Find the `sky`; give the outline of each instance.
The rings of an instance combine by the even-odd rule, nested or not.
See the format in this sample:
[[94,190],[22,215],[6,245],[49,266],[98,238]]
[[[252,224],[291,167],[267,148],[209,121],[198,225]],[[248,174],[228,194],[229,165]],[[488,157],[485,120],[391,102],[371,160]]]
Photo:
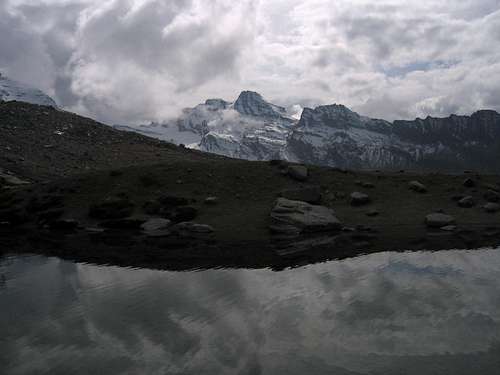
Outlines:
[[310,107],[322,104],[341,103],[364,115],[390,120],[455,114],[469,114],[479,109],[500,109],[500,0],[238,0],[0,0],[0,71],[9,77],[38,87],[53,97],[61,107],[108,123],[133,124],[163,120],[177,115],[182,108],[193,106],[215,96],[234,101],[241,90],[254,90],[278,105]]

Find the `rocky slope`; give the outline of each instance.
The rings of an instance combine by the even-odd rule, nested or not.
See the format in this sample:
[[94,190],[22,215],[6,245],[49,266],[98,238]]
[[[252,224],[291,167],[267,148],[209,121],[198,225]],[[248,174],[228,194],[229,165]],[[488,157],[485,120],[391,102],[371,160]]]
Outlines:
[[0,101],[18,101],[47,106],[57,107],[55,101],[50,97],[41,91],[28,85],[12,80],[0,74]]
[[469,169],[492,172],[500,172],[500,164],[494,161],[500,156],[500,115],[494,111],[479,111],[470,116],[451,116],[447,118],[431,118],[389,122],[362,116],[341,105],[337,104],[304,109],[299,120],[294,119],[284,108],[267,103],[258,93],[244,91],[233,104],[220,99],[212,99],[191,109],[186,109],[177,120],[160,125],[156,124],[139,127],[136,131],[162,139],[170,139],[177,143],[185,143],[190,147],[213,153],[250,160],[266,160],[278,158],[296,162],[355,169],[399,169],[434,170],[457,172]]
[[[157,163],[180,158],[190,159],[199,157],[200,152],[179,147],[172,144],[138,134],[116,130],[108,126],[77,115],[49,107],[14,101],[10,102],[0,102],[0,171],[8,172],[20,178],[35,181],[82,173],[90,170],[116,168],[133,165]],[[203,155],[204,158],[216,158],[216,155]]]

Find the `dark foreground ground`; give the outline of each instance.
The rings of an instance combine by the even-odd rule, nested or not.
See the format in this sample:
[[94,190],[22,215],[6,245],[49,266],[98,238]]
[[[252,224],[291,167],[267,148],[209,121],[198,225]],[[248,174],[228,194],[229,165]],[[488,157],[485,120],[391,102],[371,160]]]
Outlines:
[[[307,180],[299,181],[286,174],[286,163],[252,162],[218,157],[188,150],[137,135],[120,132],[72,114],[18,103],[0,105],[0,147],[7,151],[0,156],[0,169],[30,184],[11,184],[4,177],[0,195],[0,252],[36,252],[89,262],[174,269],[186,269],[210,267],[267,267],[280,268],[380,251],[431,250],[500,245],[500,213],[487,213],[483,206],[500,191],[500,177],[466,172],[462,175],[414,174],[407,172],[357,172],[309,166]],[[278,235],[270,231],[270,212],[282,190],[318,187],[322,197],[315,203],[334,209],[343,229],[293,236]],[[209,225],[214,231],[208,234],[178,233],[151,237],[140,230],[140,224],[149,217],[167,217],[174,223],[188,221]],[[456,227],[447,231],[426,226],[425,216],[437,211],[454,216]],[[359,206],[351,205],[350,194],[355,191],[368,194],[372,202]],[[409,181],[417,180],[428,188],[426,193],[409,190]],[[472,196],[473,207],[461,208],[456,202],[463,196]],[[110,201],[115,203],[110,212],[95,214],[96,207]],[[206,202],[207,197],[216,197],[216,202]]]

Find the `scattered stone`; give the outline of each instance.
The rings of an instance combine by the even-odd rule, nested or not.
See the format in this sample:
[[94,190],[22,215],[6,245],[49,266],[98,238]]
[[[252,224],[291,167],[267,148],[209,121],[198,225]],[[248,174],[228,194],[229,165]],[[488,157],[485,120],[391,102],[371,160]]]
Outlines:
[[472,179],[470,178],[468,178],[464,180],[463,185],[464,186],[470,188],[475,187],[476,185],[475,181]]
[[497,192],[493,190],[489,190],[484,194],[484,198],[489,202],[495,203],[500,202],[500,193]]
[[173,223],[169,220],[164,218],[151,218],[145,222],[140,226],[143,231],[151,231],[162,230],[167,228]]
[[379,215],[380,213],[377,209],[373,209],[366,212],[366,216],[370,217],[374,217]]
[[305,239],[301,241],[295,241],[282,248],[275,249],[276,253],[281,256],[290,256],[295,254],[313,250],[326,250],[331,249],[335,246],[337,238],[335,237],[329,237],[311,238]]
[[425,221],[428,227],[437,228],[441,228],[455,223],[455,219],[453,216],[444,214],[442,213],[433,213],[426,216]]
[[471,196],[466,196],[458,201],[458,205],[463,208],[470,208],[474,206],[475,204],[474,198]]
[[500,211],[500,204],[491,202],[489,202],[483,206],[484,210],[489,213],[495,213],[499,211]]
[[305,166],[299,165],[293,165],[288,167],[287,174],[292,178],[299,181],[303,181],[307,180],[308,176],[308,170]]
[[271,212],[271,224],[270,228],[273,232],[285,234],[299,234],[305,232],[313,232],[335,230],[341,230],[341,224],[335,215],[335,212],[331,209],[323,206],[315,205],[300,201],[289,200],[285,198],[278,198],[274,207]]
[[350,202],[352,206],[359,206],[369,204],[371,201],[371,199],[367,194],[359,192],[352,192],[350,196]]
[[170,220],[162,218],[152,218],[147,221],[141,225],[142,232],[149,237],[164,237],[170,235],[169,227],[172,223]]
[[375,185],[372,183],[368,182],[364,182],[363,184],[362,182],[362,187],[367,188],[375,188]]
[[88,215],[93,218],[100,219],[108,219],[110,220],[123,218],[128,216],[132,213],[134,206],[132,202],[125,198],[109,198],[101,202],[90,206]]
[[305,186],[299,188],[283,190],[280,194],[281,197],[291,200],[302,201],[310,203],[319,203],[321,199],[321,190],[320,186]]
[[410,190],[420,193],[426,193],[427,191],[427,187],[423,184],[418,181],[410,181],[408,185],[409,185]]
[[455,225],[449,225],[439,228],[444,231],[452,232],[456,230],[457,226]]
[[213,205],[218,203],[218,198],[214,196],[211,196],[207,197],[204,201],[205,204]]
[[355,230],[355,228],[349,227],[343,227],[342,230],[344,232],[354,232]]

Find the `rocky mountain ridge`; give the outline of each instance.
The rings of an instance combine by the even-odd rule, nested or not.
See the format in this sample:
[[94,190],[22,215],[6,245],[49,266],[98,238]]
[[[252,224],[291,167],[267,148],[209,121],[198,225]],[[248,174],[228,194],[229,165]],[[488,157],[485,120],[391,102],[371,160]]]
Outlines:
[[469,116],[452,115],[446,118],[428,117],[424,119],[387,121],[363,116],[340,104],[326,105],[313,108],[304,108],[300,119],[295,119],[285,108],[268,103],[260,94],[244,90],[234,103],[212,98],[193,108],[185,109],[180,117],[169,122],[126,129],[178,143],[185,143],[188,147],[231,157],[252,160],[268,160],[276,158],[296,162],[355,169],[396,169],[441,170],[451,172],[473,169],[490,172],[500,172],[500,166],[495,161],[500,155],[500,114],[491,110],[481,110]]

